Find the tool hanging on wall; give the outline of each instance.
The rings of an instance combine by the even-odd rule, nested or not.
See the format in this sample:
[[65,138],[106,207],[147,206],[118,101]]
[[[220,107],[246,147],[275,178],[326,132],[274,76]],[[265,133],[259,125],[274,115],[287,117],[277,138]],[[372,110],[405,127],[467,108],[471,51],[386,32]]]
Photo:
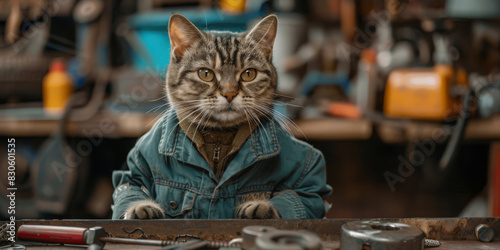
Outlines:
[[77,88],[82,86],[88,79],[94,79],[99,70],[107,66],[107,59],[110,28],[110,19],[109,15],[105,15],[110,8],[110,4],[100,0],[84,0],[78,2],[74,8],[73,17],[77,24],[76,29],[77,45],[76,43],[77,53],[77,57],[70,62],[70,68],[75,78],[75,84]]
[[486,79],[476,76],[472,76],[472,81],[471,82],[472,88],[468,91],[463,100],[462,108],[455,126],[454,127],[447,146],[439,163],[440,170],[445,170],[453,161],[456,157],[459,146],[463,140],[464,135],[467,123],[471,116],[472,115],[471,110],[477,110],[480,115],[484,117],[489,117],[500,114],[500,83],[482,81]]

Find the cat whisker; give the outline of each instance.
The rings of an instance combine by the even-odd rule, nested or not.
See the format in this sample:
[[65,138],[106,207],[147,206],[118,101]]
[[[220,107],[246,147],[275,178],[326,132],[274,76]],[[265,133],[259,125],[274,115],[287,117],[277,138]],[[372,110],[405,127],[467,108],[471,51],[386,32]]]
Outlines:
[[[255,113],[250,110],[250,115],[254,117],[254,121],[255,119],[260,125],[264,131],[264,133],[265,133],[268,140],[269,141],[271,141],[271,139],[264,126],[263,127],[263,123],[260,120],[260,119]],[[253,109],[256,111],[259,111],[255,109]]]
[[288,95],[283,94],[275,92],[276,93],[272,93],[273,95],[281,97],[284,97],[288,99],[295,99],[295,97]]
[[[303,137],[307,140],[308,139],[306,135],[303,132],[297,125],[295,122],[285,115],[275,110],[273,110],[273,113],[276,115],[274,116],[282,120],[284,124],[290,124],[296,131],[300,132]],[[293,134],[289,126],[288,128],[288,132],[291,134]]]
[[300,108],[303,108],[303,106],[295,104],[293,104],[281,101],[275,100],[269,100],[256,98],[256,100],[260,102],[264,102],[268,104],[274,104],[280,106],[288,106]]
[[[204,107],[198,107],[198,108],[192,111],[186,116],[176,123],[172,128],[168,136],[167,137],[167,141],[169,140],[170,136],[171,136],[173,131],[175,131],[175,128],[182,122],[188,118],[193,114],[202,109]],[[183,111],[176,111],[177,114],[179,114],[183,113]]]
[[251,122],[253,122],[254,123],[256,128],[260,126],[259,125],[257,121],[255,119],[250,110],[246,109],[245,108],[245,112],[248,113],[248,118],[249,116],[248,120],[250,127],[251,125],[250,121]]
[[145,127],[149,127],[153,122],[157,121],[159,117],[161,117],[165,114],[170,111],[170,108],[169,108],[166,110],[161,112],[152,119]]
[[158,106],[153,108],[146,112],[146,114],[147,114],[151,112],[155,112],[164,107],[169,105],[169,103],[164,103],[166,104],[162,104]]
[[300,132],[305,139],[307,139],[307,137],[300,128],[296,125],[294,121],[289,118],[285,115],[271,108],[268,108],[264,106],[257,103],[252,103],[255,107],[264,112],[270,115],[272,114],[274,119],[274,120],[278,121],[278,122],[288,133],[293,134],[292,131],[293,131],[289,125],[290,125],[296,130]]
[[251,135],[252,132],[252,127],[251,125],[249,116],[246,108],[243,108],[243,110],[245,113],[245,115],[247,119],[247,121],[249,125],[249,131]]
[[203,101],[201,100],[186,100],[182,101],[176,101],[178,102],[174,105],[178,106],[183,104],[192,103],[196,103],[196,102],[200,103]]
[[[194,122],[195,124],[199,116],[204,114],[204,111],[201,112],[199,112],[199,113],[190,123],[187,129],[187,131],[185,131],[185,136],[183,140],[183,144],[184,144],[187,137],[187,133],[189,133],[190,129]],[[200,111],[203,109],[201,107]],[[196,129],[195,132],[196,134]],[[194,140],[194,135],[193,138]]]
[[210,112],[208,116],[204,126],[203,125],[202,129],[205,129],[208,124],[208,123],[210,120],[210,118],[214,111],[212,110],[210,110]]
[[196,127],[195,130],[194,135],[193,133],[193,138],[195,138],[197,132],[200,126],[201,123],[202,125],[203,120],[210,111],[210,109],[209,111],[208,109],[204,111],[203,114],[203,115],[198,122]]
[[[248,110],[249,115],[252,122],[253,121],[255,124],[256,128],[260,127],[259,126],[259,122],[258,118],[257,118],[255,113],[250,110]],[[258,130],[257,129],[253,132],[256,133],[258,133],[256,132],[260,130]],[[259,133],[260,134],[262,132],[259,132]]]

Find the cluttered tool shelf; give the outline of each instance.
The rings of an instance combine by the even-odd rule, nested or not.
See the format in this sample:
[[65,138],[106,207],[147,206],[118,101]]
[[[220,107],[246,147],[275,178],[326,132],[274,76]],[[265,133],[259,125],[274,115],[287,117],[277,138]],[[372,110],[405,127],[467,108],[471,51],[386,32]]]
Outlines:
[[[318,236],[321,241],[322,249],[338,249],[343,244],[341,239],[349,229],[344,225],[366,223],[366,220],[356,219],[324,219],[322,220],[151,220],[147,221],[129,220],[23,220],[17,221],[16,226],[19,236],[26,237],[28,230],[20,230],[20,227],[32,226],[36,227],[49,226],[66,226],[77,227],[81,229],[102,227],[102,232],[106,239],[100,238],[107,242],[104,249],[131,249],[139,246],[143,249],[158,249],[158,246],[140,245],[141,241],[133,242],[127,242],[133,244],[121,244],[120,239],[148,239],[159,242],[186,240],[203,240],[209,244],[226,244],[233,239],[243,237],[244,241],[250,227],[258,224],[257,228],[267,228],[293,231],[282,231],[283,234],[298,230],[306,230]],[[426,247],[432,246],[427,241],[434,240],[434,243],[439,244],[438,249],[498,249],[500,245],[500,235],[496,234],[485,242],[478,231],[478,225],[485,225],[490,229],[497,230],[500,226],[500,218],[399,218],[397,219],[372,219],[369,223],[388,223],[399,226],[408,225],[418,231],[420,235],[426,237]],[[27,249],[44,249],[43,243],[36,246],[32,243],[20,241],[26,243]],[[403,235],[402,229],[391,238],[394,242]],[[51,249],[60,247],[66,249],[74,249],[67,245],[57,245],[51,244]],[[391,230],[381,227],[381,231],[391,234]],[[265,230],[261,232],[273,232]]]
[[[416,139],[431,139],[437,134],[446,134],[452,127],[443,125],[437,122],[419,122],[408,120],[387,120],[375,122],[367,118],[357,120],[329,117],[322,118],[295,120],[296,126],[289,126],[296,137],[311,140],[364,140],[370,138],[375,130],[383,141],[390,143],[408,141]],[[85,136],[91,131],[96,129],[102,132],[105,137],[113,138],[122,137],[139,137],[150,129],[157,118],[157,114],[145,114],[137,112],[123,112],[119,113],[106,111],[101,111],[88,120],[79,122],[73,121],[68,122],[64,132],[69,136]],[[25,119],[23,115],[13,115],[16,111],[10,111],[2,110],[0,114],[0,135],[19,136],[49,136],[56,131],[58,122],[57,117],[48,117],[43,115],[33,116],[36,118]],[[465,139],[473,139],[488,140],[500,138],[500,115],[486,119],[472,119],[466,127]],[[27,111],[40,114],[43,109]]]

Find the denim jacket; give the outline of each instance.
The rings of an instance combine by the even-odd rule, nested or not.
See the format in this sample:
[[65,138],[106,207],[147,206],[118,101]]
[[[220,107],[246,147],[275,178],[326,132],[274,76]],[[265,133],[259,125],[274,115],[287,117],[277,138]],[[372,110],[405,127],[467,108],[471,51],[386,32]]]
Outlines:
[[282,219],[306,219],[323,218],[325,214],[324,200],[331,192],[331,187],[326,184],[326,172],[324,159],[322,153],[311,146],[295,138],[285,131],[274,121],[266,121],[253,132],[233,158],[219,181],[215,177],[211,167],[178,125],[178,118],[175,115],[161,118],[150,131],[140,138],[129,154],[127,161],[129,171],[113,171],[114,194],[113,219],[120,219],[131,203],[138,200],[152,199],[163,207],[167,218],[208,219],[232,219],[236,207],[245,201],[254,200],[267,200],[277,209]]

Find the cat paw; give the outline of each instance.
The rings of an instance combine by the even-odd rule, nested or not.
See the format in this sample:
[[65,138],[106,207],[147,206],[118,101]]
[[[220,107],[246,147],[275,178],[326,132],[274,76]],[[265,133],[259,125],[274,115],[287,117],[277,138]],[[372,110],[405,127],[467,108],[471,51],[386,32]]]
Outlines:
[[161,207],[161,206],[154,202],[150,200],[142,200],[144,201],[140,201],[132,203],[131,205],[126,211],[124,215],[124,219],[161,219],[165,218],[165,213]]
[[235,212],[235,217],[239,219],[276,219],[280,218],[279,213],[273,205],[266,201],[247,201],[238,207]]

